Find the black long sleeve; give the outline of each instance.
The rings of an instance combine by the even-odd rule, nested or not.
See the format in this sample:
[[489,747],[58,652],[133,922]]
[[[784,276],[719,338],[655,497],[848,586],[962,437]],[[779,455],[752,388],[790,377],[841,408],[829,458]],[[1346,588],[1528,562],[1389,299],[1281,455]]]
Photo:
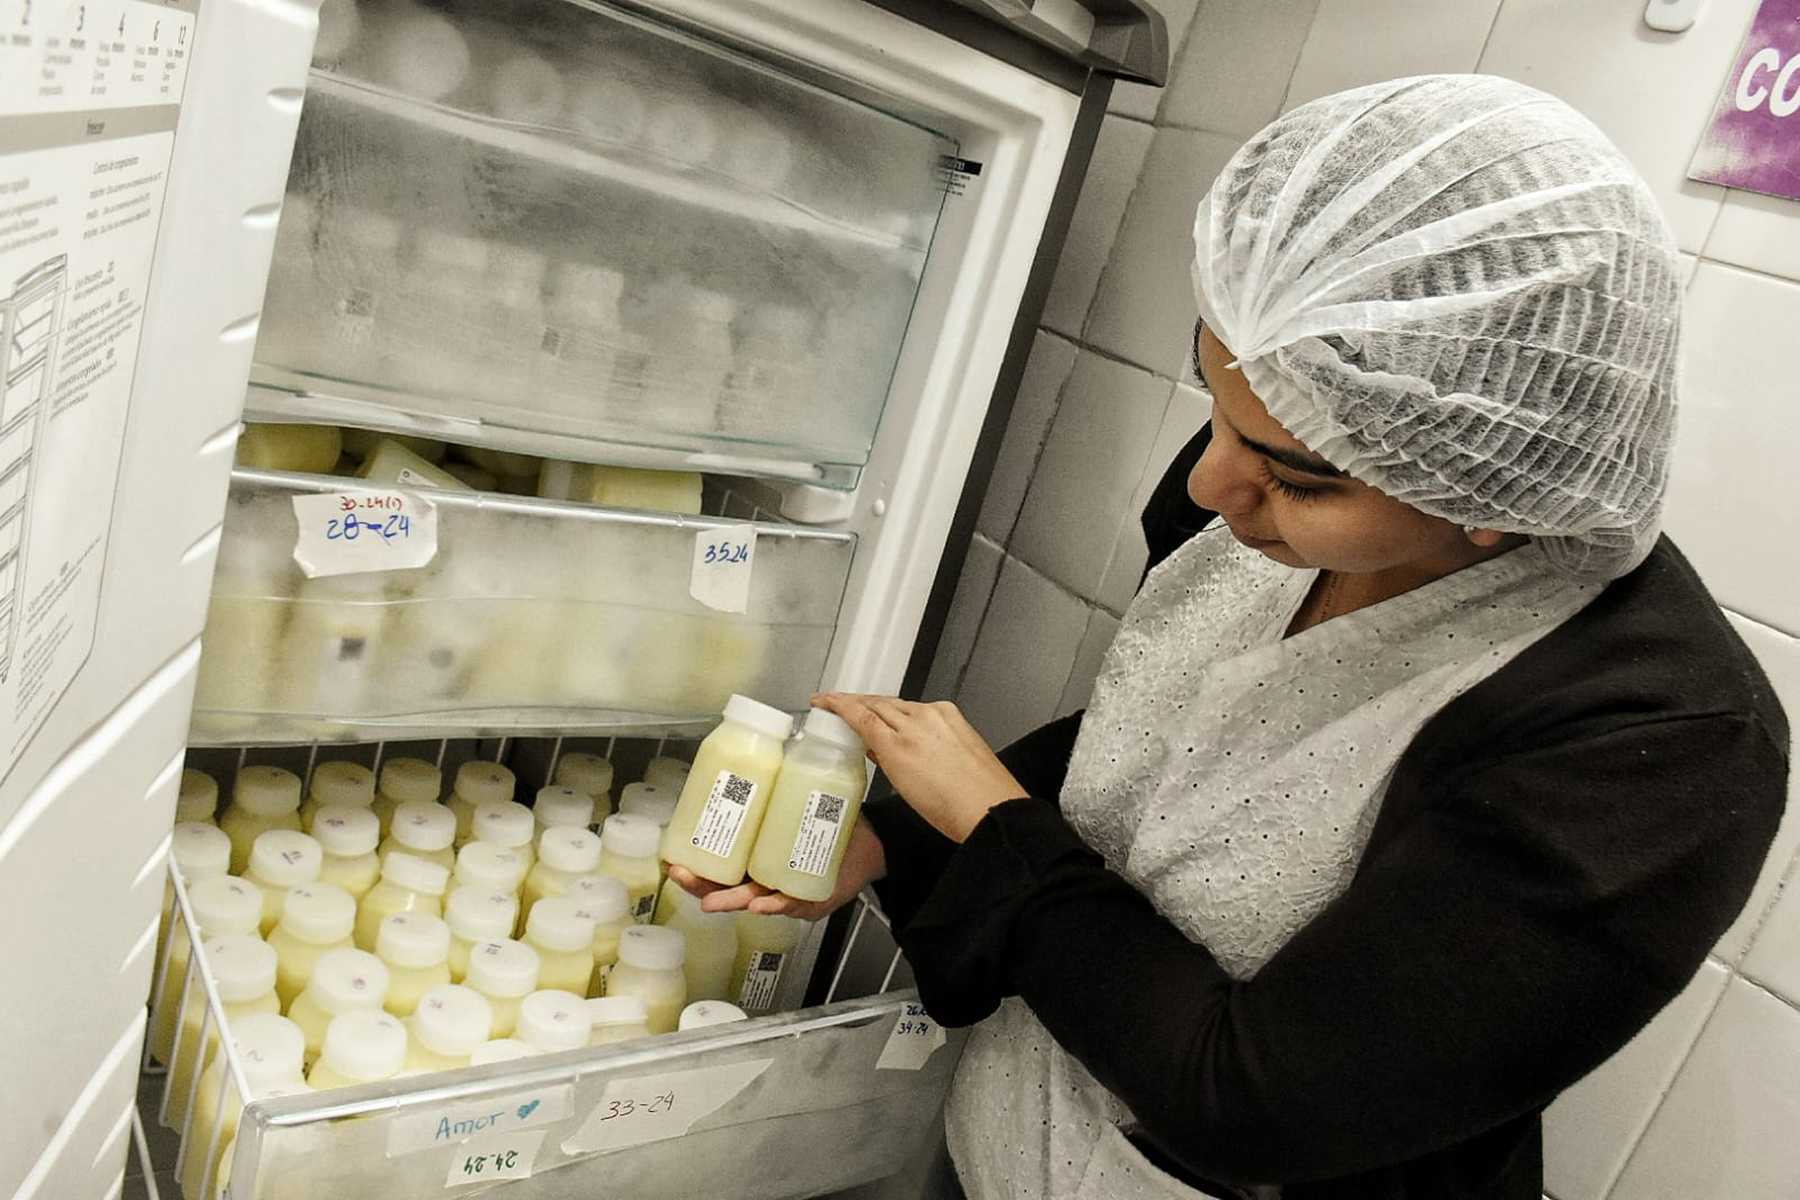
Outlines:
[[[1418,799],[1390,794],[1386,810],[1351,886],[1248,981],[1235,981],[1087,848],[1047,799],[1021,799],[994,808],[945,865],[941,880],[900,936],[931,1012],[952,1026],[978,1021],[1009,995],[1021,996],[1059,1042],[1129,1106],[1150,1138],[1181,1166],[1208,1178],[1243,1184],[1335,1179],[1429,1156],[1538,1109],[1616,1050],[1685,984],[1746,898],[1779,816],[1786,741],[1752,716],[1718,713],[1677,719],[1612,719],[1544,744],[1471,761],[1433,781]],[[1283,1196],[1377,1194],[1376,1190],[1311,1192],[1300,1182]]]

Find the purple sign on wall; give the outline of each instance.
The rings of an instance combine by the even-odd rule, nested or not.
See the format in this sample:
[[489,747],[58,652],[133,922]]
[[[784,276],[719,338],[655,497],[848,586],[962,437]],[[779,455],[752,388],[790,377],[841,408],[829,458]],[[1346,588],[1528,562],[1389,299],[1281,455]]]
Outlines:
[[1800,0],[1763,0],[1717,105],[1713,117],[1690,167],[1689,178],[1800,200]]

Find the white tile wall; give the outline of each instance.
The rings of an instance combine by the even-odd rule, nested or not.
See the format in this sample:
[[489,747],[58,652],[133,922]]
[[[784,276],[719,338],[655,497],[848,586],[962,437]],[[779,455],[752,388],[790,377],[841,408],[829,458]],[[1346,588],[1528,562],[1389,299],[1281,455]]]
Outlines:
[[1103,610],[1095,607],[1090,613],[1088,623],[1056,712],[1059,717],[1084,709],[1088,704],[1096,677],[1101,667],[1106,653],[1119,629],[1120,620]]
[[1080,333],[1154,134],[1150,126],[1118,116],[1104,117],[1084,185],[1074,211],[1041,320],[1045,326],[1071,337]]
[[1323,0],[1305,43],[1283,107],[1290,108],[1331,93],[1366,84],[1420,74],[1474,71],[1491,29],[1501,0]]
[[1143,535],[1140,516],[1170,463],[1210,416],[1211,398],[1197,387],[1182,382],[1174,388],[1161,428],[1146,460],[1138,485],[1124,508],[1114,548],[1096,598],[1103,607],[1115,613],[1122,613],[1135,593],[1147,563],[1148,551]]
[[1700,251],[1725,191],[1717,186],[1686,181],[1687,166],[1746,31],[1757,0],[1711,0],[1695,27],[1680,35],[1654,33],[1644,25],[1645,0],[1506,0],[1478,69],[1524,81],[1564,98],[1598,124],[1638,166],[1659,197],[1683,250]]
[[977,532],[971,542],[925,687],[925,698],[933,700],[954,698],[963,671],[974,648],[976,638],[997,579],[1003,554],[996,544]]
[[1777,903],[1758,932],[1753,946],[1743,965],[1744,974],[1795,1004],[1800,1006],[1800,878],[1790,871]]
[[1319,6],[1319,0],[1206,0],[1175,65],[1159,122],[1246,138],[1258,131],[1279,112],[1312,15]]
[[1064,387],[1076,362],[1077,344],[1041,329],[1035,339],[989,482],[978,522],[980,530],[1002,545],[1010,537],[1028,489]]
[[999,577],[956,700],[974,727],[994,746],[1003,746],[1054,717],[1087,627],[1089,606],[1016,558],[1008,556],[1000,567]]
[[1743,979],[1733,979],[1611,1194],[1610,1200],[1775,1200],[1794,1196],[1800,1179],[1800,1022],[1800,1011]]
[[1558,1099],[1545,1114],[1545,1187],[1559,1200],[1603,1200],[1724,989],[1729,972],[1718,963],[1705,963],[1688,987],[1607,1063]]
[[1705,248],[1706,258],[1800,280],[1800,237],[1795,231],[1796,201],[1741,191],[1728,192]]
[[1142,173],[1105,270],[1084,332],[1087,343],[1169,379],[1177,378],[1189,347],[1195,307],[1189,273],[1193,218],[1199,200],[1242,141],[1225,135],[1164,127],[1157,130]]
[[1800,511],[1785,492],[1800,454],[1800,420],[1795,420],[1793,336],[1800,327],[1800,285],[1702,260],[1688,292],[1685,319],[1683,393],[1666,524],[1724,606],[1788,632],[1800,632],[1800,589],[1795,589],[1793,548],[1800,544]]
[[[1109,101],[1109,111],[1129,116],[1142,121],[1150,121],[1155,117],[1168,89],[1141,84],[1122,83],[1116,86]],[[1174,79],[1174,71],[1179,62],[1179,54],[1186,40],[1199,0],[1150,0],[1151,5],[1165,16],[1171,59],[1171,83]]]
[[1083,350],[1071,372],[1008,550],[1086,600],[1095,599],[1112,554],[1122,513],[1137,488],[1164,417],[1174,385],[1136,367]]

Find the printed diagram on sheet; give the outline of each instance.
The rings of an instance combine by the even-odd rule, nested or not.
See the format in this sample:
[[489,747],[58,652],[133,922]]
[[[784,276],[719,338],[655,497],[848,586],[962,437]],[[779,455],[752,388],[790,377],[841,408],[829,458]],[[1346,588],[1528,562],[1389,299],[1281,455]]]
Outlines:
[[4,774],[79,673],[91,649],[150,273],[196,22],[195,2],[0,0],[0,775]]

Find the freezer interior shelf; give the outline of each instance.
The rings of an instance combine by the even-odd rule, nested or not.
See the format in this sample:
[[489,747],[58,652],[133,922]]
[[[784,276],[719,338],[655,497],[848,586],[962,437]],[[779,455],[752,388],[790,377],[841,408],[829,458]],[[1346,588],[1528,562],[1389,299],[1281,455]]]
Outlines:
[[[856,543],[854,536],[759,521],[654,514],[489,494],[411,488],[436,506],[438,549],[424,567],[306,579],[296,564],[295,497],[371,487],[334,477],[240,470],[233,474],[197,686],[192,741],[208,745],[554,733],[704,732],[733,691],[801,712],[822,678]],[[721,613],[689,593],[697,538],[745,539],[755,531],[746,611]]]

